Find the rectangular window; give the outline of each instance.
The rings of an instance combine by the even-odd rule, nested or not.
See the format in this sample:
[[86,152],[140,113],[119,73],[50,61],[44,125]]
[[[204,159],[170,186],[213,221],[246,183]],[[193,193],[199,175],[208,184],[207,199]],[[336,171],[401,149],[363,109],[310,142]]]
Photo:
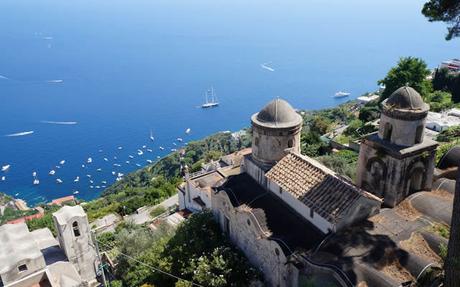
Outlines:
[[24,263],[22,266],[21,264],[18,268],[19,272],[27,271],[28,270],[26,265]]
[[230,234],[230,230],[229,219],[228,217],[224,215],[224,232],[229,235]]

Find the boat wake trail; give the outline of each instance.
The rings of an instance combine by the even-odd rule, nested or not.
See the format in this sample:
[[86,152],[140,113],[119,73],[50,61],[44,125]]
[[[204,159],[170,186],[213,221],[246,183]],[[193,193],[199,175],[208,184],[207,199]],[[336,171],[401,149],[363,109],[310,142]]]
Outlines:
[[266,63],[259,65],[262,66],[260,67],[271,72],[273,72],[276,70],[268,65],[270,65],[270,63]]
[[30,135],[34,133],[34,131],[24,131],[26,132],[21,132],[12,134],[4,135],[7,137],[16,137]]
[[1,75],[0,74],[0,79],[9,80],[10,80],[8,77]]
[[41,123],[47,124],[64,125],[75,125],[79,123],[75,121],[41,121]]

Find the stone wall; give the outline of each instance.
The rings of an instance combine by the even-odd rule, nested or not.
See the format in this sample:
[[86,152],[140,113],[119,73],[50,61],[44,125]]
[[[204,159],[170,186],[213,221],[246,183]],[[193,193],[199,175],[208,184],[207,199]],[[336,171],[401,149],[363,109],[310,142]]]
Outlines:
[[264,275],[267,286],[280,287],[294,286],[298,275],[297,268],[289,262],[279,243],[273,240],[267,239],[271,234],[268,230],[264,230],[249,207],[245,206],[234,208],[225,191],[221,191],[212,195],[212,200],[213,214],[224,232],[228,232],[228,235],[232,242],[241,249],[253,266],[259,269]]
[[[391,125],[391,137],[390,142],[401,146],[411,146],[418,143],[422,141],[426,118],[421,119],[417,120],[408,121],[399,119],[391,118],[383,113],[381,115],[378,134],[381,139],[385,139],[385,130]],[[422,134],[417,136],[417,128],[421,127]]]
[[290,148],[293,152],[300,153],[300,137],[301,125],[295,127],[282,129],[280,128],[271,128],[261,127],[253,123],[253,129],[252,152],[254,158],[261,163],[269,164],[273,164],[275,163],[285,156],[285,150]]

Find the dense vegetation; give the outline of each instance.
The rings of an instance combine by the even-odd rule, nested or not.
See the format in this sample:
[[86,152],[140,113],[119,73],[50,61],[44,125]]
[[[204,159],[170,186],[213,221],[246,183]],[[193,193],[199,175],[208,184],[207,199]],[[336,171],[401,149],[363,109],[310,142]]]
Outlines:
[[[119,227],[114,234],[108,233],[98,238],[102,249],[114,255],[118,265],[116,275],[119,280],[112,282],[112,286],[140,286],[144,284],[150,284],[144,286],[191,286],[192,281],[201,285],[214,287],[225,286],[248,286],[251,281],[259,278],[259,274],[248,262],[241,252],[231,245],[227,238],[222,233],[218,225],[213,219],[211,212],[193,214],[189,219],[180,225],[175,231],[164,226],[158,231],[153,232],[146,228],[129,224]],[[151,266],[179,277],[186,280],[179,280],[159,272],[152,270]]]
[[222,155],[231,153],[246,147],[250,146],[251,134],[243,132],[240,136],[234,136],[230,133],[226,132],[221,132],[208,137],[202,140],[190,142],[184,149],[182,163],[180,156],[180,151],[174,152],[158,161],[152,165],[127,175],[124,179],[111,186],[104,191],[103,196],[126,190],[128,188],[142,188],[152,186],[152,181],[155,177],[162,176],[167,179],[178,178],[180,174],[181,163],[189,166],[192,172],[201,169],[202,164],[209,162],[211,160],[215,160],[221,157]]
[[460,73],[451,73],[446,67],[441,69],[436,69],[434,75],[432,82],[433,89],[437,91],[442,91],[450,93],[452,96],[452,102],[460,103]]

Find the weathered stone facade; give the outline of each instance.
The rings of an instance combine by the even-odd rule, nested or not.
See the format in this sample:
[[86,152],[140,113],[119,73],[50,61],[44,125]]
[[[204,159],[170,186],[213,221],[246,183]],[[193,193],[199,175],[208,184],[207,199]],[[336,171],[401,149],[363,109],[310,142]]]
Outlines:
[[221,192],[212,197],[212,202],[214,214],[220,225],[222,230],[227,233],[233,243],[241,249],[252,264],[258,268],[264,275],[267,282],[272,286],[277,286],[281,287],[288,286],[295,286],[293,281],[297,279],[290,274],[296,274],[295,267],[289,263],[279,243],[273,240],[267,239],[271,234],[269,230],[264,230],[253,213],[253,210],[247,206],[242,206],[234,208],[226,192]]
[[251,119],[253,132],[252,149],[252,155],[255,160],[262,164],[269,166],[274,164],[286,155],[285,151],[288,149],[295,152],[300,153],[300,134],[302,126],[302,119],[286,101],[279,99],[275,99],[266,105],[260,112],[253,115]]
[[437,143],[424,137],[425,120],[429,109],[428,105],[424,103],[420,95],[413,89],[409,87],[402,87],[396,91],[386,100],[382,104],[382,111],[378,133],[371,134],[361,144],[358,164],[357,185],[379,196],[384,198],[384,204],[393,207],[414,192],[431,189],[433,178],[435,154]]

